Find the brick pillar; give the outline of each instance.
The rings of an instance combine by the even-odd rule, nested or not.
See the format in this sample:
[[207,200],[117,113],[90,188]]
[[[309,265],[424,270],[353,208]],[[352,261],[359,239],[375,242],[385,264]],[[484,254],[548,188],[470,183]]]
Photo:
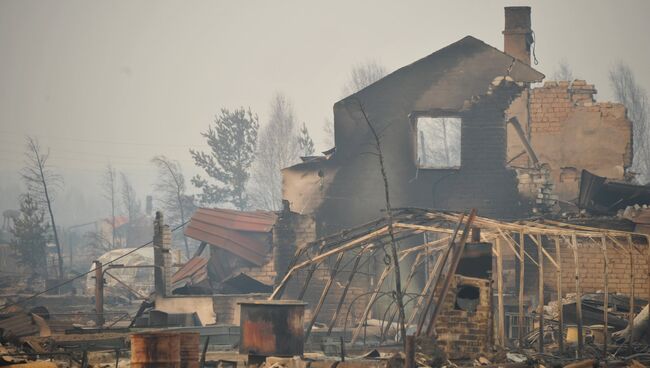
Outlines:
[[288,267],[294,256],[296,249],[296,244],[295,223],[294,218],[296,215],[291,212],[288,200],[283,200],[283,209],[279,214],[279,216],[273,228],[273,252],[274,266],[276,273],[276,277],[275,284],[278,284],[286,274]]
[[154,261],[155,269],[154,273],[155,281],[155,290],[157,295],[162,296],[171,296],[171,232],[168,225],[164,225],[163,213],[157,210],[154,222],[154,236],[153,240],[154,256]]

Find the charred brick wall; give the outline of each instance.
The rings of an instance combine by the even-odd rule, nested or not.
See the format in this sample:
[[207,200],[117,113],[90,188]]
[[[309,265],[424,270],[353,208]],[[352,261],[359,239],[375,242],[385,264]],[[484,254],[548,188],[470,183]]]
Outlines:
[[[580,242],[578,249],[578,267],[580,274],[580,284],[583,293],[590,293],[604,290],[604,258],[601,245],[590,242]],[[630,280],[630,256],[629,251],[613,247],[609,241],[607,252],[608,260],[608,285],[610,293],[618,293],[629,295],[632,291],[632,284]],[[637,298],[648,299],[648,277],[647,258],[648,246],[644,244],[636,246],[640,252],[633,250],[632,261],[634,265],[634,293]],[[575,292],[575,264],[572,250],[564,244],[561,248],[562,284],[563,294]],[[544,278],[546,291],[556,293],[557,289],[556,283],[557,275],[555,267],[547,260],[544,264],[545,274]],[[555,249],[548,246],[548,252],[557,259]],[[552,297],[556,299],[556,294]]]
[[[490,309],[490,281],[482,279],[465,277],[456,275],[436,323],[437,343],[450,359],[462,359],[473,358],[487,351],[490,340],[489,336],[492,319]],[[459,303],[458,298],[465,288],[472,288],[478,292],[475,310],[464,310]]]
[[295,255],[297,249],[300,249],[316,239],[316,224],[314,218],[309,215],[303,215],[290,211],[288,207],[288,202],[285,201],[285,208],[279,215],[278,220],[274,226],[273,233],[273,261],[276,274],[276,282],[279,282],[285,275],[291,262]]
[[[598,244],[580,239],[577,254],[580,277],[581,293],[592,293],[604,290],[604,258],[599,238],[595,240]],[[607,254],[609,262],[608,271],[608,285],[610,293],[617,293],[628,295],[632,292],[630,277],[630,256],[628,251],[613,246],[608,242]],[[647,260],[648,246],[644,244],[637,244],[632,256],[634,267],[634,295],[638,298],[647,299],[649,287]],[[572,249],[566,243],[562,243],[560,258],[563,295],[575,293],[575,263]],[[504,243],[503,247],[504,261],[504,283],[506,294],[513,295],[515,303],[518,290],[518,282],[519,262],[510,249]],[[525,274],[525,291],[526,299],[532,305],[537,305],[538,271],[537,266],[526,257]],[[545,257],[544,264],[545,303],[557,299],[557,271],[554,265]],[[544,240],[546,251],[557,261],[558,259],[554,243]],[[537,261],[537,247],[527,240],[526,245],[526,251]]]
[[541,163],[548,165],[554,191],[560,199],[568,201],[574,200],[578,196],[580,172],[583,168],[603,177],[621,180],[625,179],[626,169],[632,164],[632,123],[627,119],[625,107],[621,104],[608,102],[596,102],[594,96],[597,92],[594,86],[582,80],[547,82],[541,87],[530,90],[530,124],[529,129],[531,143]]

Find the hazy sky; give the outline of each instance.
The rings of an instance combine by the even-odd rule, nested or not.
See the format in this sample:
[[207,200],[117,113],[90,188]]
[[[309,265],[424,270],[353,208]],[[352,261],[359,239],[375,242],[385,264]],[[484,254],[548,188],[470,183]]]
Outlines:
[[[40,138],[42,145],[51,148],[51,163],[64,174],[67,192],[60,196],[97,198],[99,175],[108,162],[131,176],[140,195],[150,194],[155,173],[149,161],[153,155],[164,154],[180,161],[189,176],[195,172],[187,149],[206,147],[201,135],[221,107],[250,106],[264,124],[271,95],[279,90],[292,100],[299,120],[304,121],[321,149],[323,122],[332,115],[332,104],[342,97],[342,88],[353,65],[373,58],[391,71],[427,55],[469,34],[502,49],[503,7],[509,5],[532,5],[532,23],[536,36],[537,69],[551,77],[560,59],[566,58],[576,75],[596,84],[599,100],[612,99],[606,73],[613,63],[621,59],[631,66],[643,86],[650,89],[649,1],[372,1],[66,1],[0,1],[0,210],[15,203],[14,196],[26,133]],[[96,213],[107,212],[95,205]]]

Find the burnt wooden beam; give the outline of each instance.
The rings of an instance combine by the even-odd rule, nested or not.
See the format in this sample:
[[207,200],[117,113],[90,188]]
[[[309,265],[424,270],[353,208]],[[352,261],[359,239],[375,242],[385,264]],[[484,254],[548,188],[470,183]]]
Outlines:
[[609,301],[608,272],[609,262],[607,254],[607,250],[606,237],[602,235],[601,239],[603,256],[604,260],[604,286],[603,315],[604,327],[603,360],[606,361],[607,360],[608,350],[609,328],[608,324],[609,306]]
[[433,312],[426,331],[427,336],[433,336],[435,326],[435,322],[443,306],[452,281],[456,272],[456,270],[462,256],[469,233],[473,222],[476,217],[476,209],[472,209],[470,213],[466,224],[457,247],[457,251],[452,259],[452,262],[443,286],[440,297],[433,310]]
[[574,233],[571,238],[571,246],[574,260],[575,278],[576,307],[576,318],[578,333],[578,358],[582,358],[584,349],[583,328],[582,307],[582,303],[581,298],[582,298],[580,282],[580,274],[578,256],[577,252],[578,252],[576,235]]
[[518,338],[519,348],[522,349],[524,345],[524,304],[524,284],[525,278],[524,273],[525,265],[524,256],[525,258],[524,252],[525,236],[523,230],[519,234],[519,261],[520,266],[519,275],[518,306]]
[[465,215],[463,213],[460,218],[454,232],[449,240],[449,244],[444,253],[441,260],[441,265],[436,271],[433,281],[433,286],[428,290],[424,290],[430,293],[426,303],[423,311],[422,311],[415,335],[420,337],[429,310],[435,297],[435,292],[437,288],[439,281],[441,277],[442,271],[447,262],[447,260],[455,242],[455,239],[459,231],[462,226]]
[[498,237],[495,239],[497,254],[497,289],[498,311],[498,332],[499,342],[502,347],[506,347],[505,328],[505,309],[503,295],[504,291],[503,284],[503,254],[502,239]]
[[560,239],[556,237],[554,239],[556,254],[557,262],[559,266],[556,268],[557,284],[558,310],[559,337],[559,342],[558,340],[560,356],[564,353],[564,322],[563,313],[562,294],[563,296],[562,287],[562,269],[561,250]]
[[539,326],[538,349],[539,353],[542,354],[544,353],[544,255],[542,251],[543,247],[542,246],[541,236],[537,234],[538,261],[538,310]]

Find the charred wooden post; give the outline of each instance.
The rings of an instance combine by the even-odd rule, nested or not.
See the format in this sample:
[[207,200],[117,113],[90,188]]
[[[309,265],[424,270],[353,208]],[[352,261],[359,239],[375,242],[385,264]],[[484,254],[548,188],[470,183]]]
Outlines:
[[607,361],[609,335],[608,320],[609,299],[608,295],[609,291],[608,286],[608,265],[609,267],[608,261],[606,239],[604,235],[601,238],[602,247],[604,262],[604,300],[603,313],[604,329],[603,356],[603,360]]
[[[650,300],[650,236],[645,236],[646,242],[648,247],[646,251],[646,261],[648,289],[648,297]],[[648,329],[649,329],[646,333],[650,336],[650,324],[648,324]]]
[[405,339],[405,368],[416,368],[415,360],[415,356],[416,346],[415,336],[411,335],[407,335]]
[[559,331],[558,342],[560,355],[564,354],[564,326],[563,309],[562,298],[563,294],[562,289],[562,268],[561,247],[559,238],[555,237],[554,240],[556,253],[556,257],[558,266],[556,269],[557,275],[557,287],[558,309],[558,319]]
[[524,247],[525,239],[525,235],[522,230],[519,234],[519,261],[520,267],[519,274],[518,307],[518,340],[519,348],[523,348],[524,344],[524,325],[525,321],[524,316],[524,284],[525,278],[524,274],[525,266],[525,252]]
[[580,276],[577,245],[577,239],[575,233],[573,233],[571,239],[573,256],[574,260],[575,278],[576,307],[576,316],[578,339],[578,357],[582,359],[584,347],[583,330],[582,305],[581,300],[582,297],[580,283]]
[[440,261],[440,267],[434,270],[436,271],[433,281],[433,286],[429,289],[430,288],[425,289],[425,293],[429,291],[429,296],[421,315],[417,328],[415,336],[420,336],[430,308],[433,300],[435,296],[435,292],[437,288],[439,281],[441,277],[442,271],[447,262],[448,257],[451,252],[457,235],[463,223],[464,218],[465,214],[461,214],[460,218],[452,236],[449,241],[449,245],[448,246]]
[[[634,276],[634,261],[633,252],[634,246],[632,236],[628,235],[627,237],[629,253],[629,261],[630,267],[629,272],[629,281],[631,290],[629,298],[630,309],[628,319],[628,326],[631,332],[634,330],[634,316],[635,304],[634,297],[635,293]],[[632,354],[632,341],[633,339],[631,334],[628,340],[628,353]]]
[[539,326],[538,349],[539,353],[544,353],[544,265],[544,256],[543,252],[542,247],[543,246],[541,236],[537,234],[538,261],[538,310]]
[[101,328],[104,325],[105,321],[103,310],[104,306],[104,288],[103,267],[101,261],[94,261],[95,267],[95,302],[96,318],[96,322],[97,326]]
[[506,346],[505,331],[505,309],[503,295],[504,292],[503,287],[503,248],[501,245],[501,238],[497,236],[496,240],[497,260],[497,288],[498,310],[498,328],[499,344],[502,346]]

